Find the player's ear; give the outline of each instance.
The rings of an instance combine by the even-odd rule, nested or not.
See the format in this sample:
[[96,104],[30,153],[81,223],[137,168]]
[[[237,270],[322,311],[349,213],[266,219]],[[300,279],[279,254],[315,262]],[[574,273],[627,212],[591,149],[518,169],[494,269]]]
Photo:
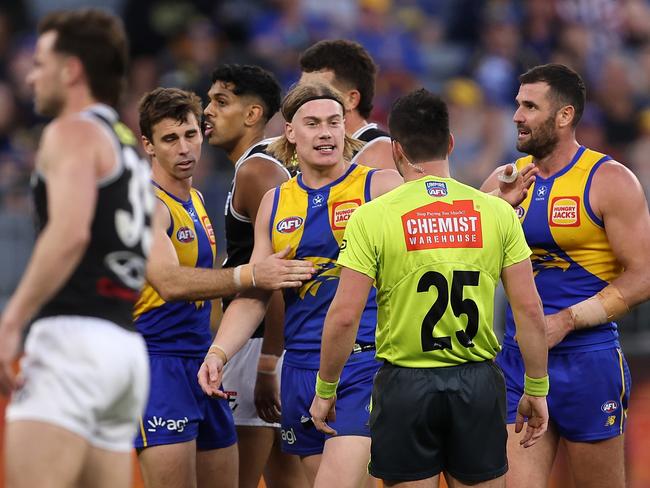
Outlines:
[[567,105],[560,108],[556,115],[556,121],[560,128],[563,128],[571,125],[575,117],[575,108],[571,105]]
[[348,91],[345,97],[346,111],[351,111],[355,110],[358,106],[360,102],[361,95],[358,90],[353,89]]
[[285,136],[287,139],[291,144],[295,144],[295,134],[294,129],[291,123],[286,121],[285,126]]
[[154,147],[152,143],[145,135],[141,136],[141,140],[143,148],[147,155],[151,157],[154,157],[155,153],[154,151]]
[[448,144],[447,157],[451,154],[455,146],[455,140],[453,135],[450,131],[449,136],[449,140]]
[[252,104],[248,106],[246,116],[244,122],[248,127],[256,125],[263,117],[264,115],[264,110],[261,104]]

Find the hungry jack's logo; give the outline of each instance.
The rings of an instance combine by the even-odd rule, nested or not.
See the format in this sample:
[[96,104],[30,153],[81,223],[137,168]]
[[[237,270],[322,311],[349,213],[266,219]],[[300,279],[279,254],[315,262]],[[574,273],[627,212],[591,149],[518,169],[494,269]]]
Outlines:
[[549,218],[549,225],[556,227],[578,227],[580,224],[580,197],[554,197],[551,203],[551,212]]
[[413,210],[402,216],[403,229],[407,251],[441,248],[483,248],[481,221],[481,214],[473,208],[473,200],[456,200],[451,203],[438,201]]
[[344,230],[349,219],[352,214],[361,204],[361,199],[355,199],[340,202],[336,202],[332,205],[331,222],[331,226],[333,230]]

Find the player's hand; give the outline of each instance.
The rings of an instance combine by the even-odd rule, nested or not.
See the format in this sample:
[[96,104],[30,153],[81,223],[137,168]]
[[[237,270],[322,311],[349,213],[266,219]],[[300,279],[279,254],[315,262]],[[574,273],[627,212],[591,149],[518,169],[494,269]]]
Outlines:
[[338,433],[326,423],[326,420],[331,422],[336,420],[335,404],[336,400],[336,396],[328,399],[324,399],[316,395],[315,395],[309,411],[314,425],[319,431],[329,435],[335,435]]
[[[500,178],[498,179],[499,183],[499,196],[516,208],[526,198],[529,189],[534,182],[539,169],[532,163],[517,172],[515,180],[511,182],[504,181]],[[513,164],[509,164],[504,167],[503,174],[506,180],[511,177],[516,168]]]
[[548,348],[551,349],[563,340],[568,334],[574,330],[573,319],[569,310],[570,309],[564,309],[557,313],[545,316],[546,321],[547,339]]
[[266,290],[276,290],[284,288],[294,288],[302,286],[303,282],[310,279],[316,270],[311,262],[302,260],[291,260],[283,259],[290,253],[291,247],[287,246],[285,249],[268,257],[262,261],[255,264],[254,273],[256,287]]
[[21,386],[21,382],[14,372],[13,366],[14,362],[18,356],[21,342],[21,328],[9,326],[5,321],[0,321],[0,395],[7,396],[13,391]]
[[228,395],[220,389],[222,381],[224,364],[222,359],[216,354],[208,353],[205,358],[197,374],[198,382],[204,392],[209,396],[227,399]]
[[261,419],[270,423],[276,423],[280,421],[281,407],[278,382],[276,374],[264,372],[258,372],[254,392],[254,401],[257,412]]
[[546,399],[546,397],[537,397],[524,394],[519,401],[514,432],[519,433],[523,430],[524,423],[527,423],[526,430],[519,444],[526,448],[530,447],[538,441],[547,430],[549,417]]

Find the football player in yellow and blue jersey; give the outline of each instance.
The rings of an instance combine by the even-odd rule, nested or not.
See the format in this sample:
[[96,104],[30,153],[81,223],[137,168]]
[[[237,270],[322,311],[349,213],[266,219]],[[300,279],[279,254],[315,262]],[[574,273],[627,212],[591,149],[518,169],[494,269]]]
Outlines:
[[390,136],[375,124],[367,121],[372,112],[377,66],[367,50],[357,42],[345,39],[322,40],[307,48],[301,55],[299,61],[302,72],[300,82],[317,82],[330,84],[342,94],[346,105],[346,113],[345,122],[346,134],[365,143],[354,155],[351,162],[376,168],[395,169],[391,151]]
[[440,98],[421,88],[395,101],[389,117],[395,163],[406,182],[400,187],[360,208],[349,221],[338,262],[342,267],[340,284],[326,318],[316,392],[310,412],[318,429],[331,433],[336,423],[327,424],[336,403],[337,411],[345,352],[353,341],[364,305],[361,297],[376,283],[378,308],[377,358],[385,360],[375,379],[370,420],[372,452],[369,468],[372,475],[395,484],[418,482],[418,486],[437,486],[441,471],[456,486],[502,486],[506,469],[505,380],[493,361],[500,347],[492,328],[495,289],[500,277],[513,305],[526,365],[526,388],[519,405],[518,430],[522,430],[525,416],[529,419],[523,447],[534,445],[544,433],[548,417],[545,396],[548,389],[544,321],[541,303],[534,285],[528,247],[514,211],[506,202],[450,179],[448,155],[453,148],[446,105]]
[[[299,163],[300,174],[265,195],[258,211],[252,262],[256,262],[276,249],[291,248],[289,256],[313,262],[317,270],[314,278],[297,289],[285,291],[285,352],[281,386],[282,408],[281,418],[283,450],[300,455],[310,483],[325,486],[358,487],[366,480],[370,443],[367,424],[372,381],[379,364],[374,358],[374,334],[376,322],[376,308],[374,291],[363,296],[365,306],[360,332],[346,354],[349,359],[343,374],[337,423],[338,437],[325,436],[309,425],[309,408],[315,385],[320,352],[320,341],[325,314],[338,285],[339,275],[336,261],[345,228],[350,216],[366,202],[398,185],[402,180],[395,171],[373,169],[348,163],[353,150],[358,143],[345,135],[343,100],[336,90],[325,84],[300,84],[287,95],[281,108],[286,121],[285,135],[269,148],[283,161],[289,161],[295,155]],[[227,359],[242,347],[263,316],[268,295],[250,293],[237,298],[226,311],[213,346],[223,350]],[[208,354],[199,374],[199,382],[207,394],[223,396],[219,389],[224,359],[215,354]]]
[[[636,177],[624,166],[606,155],[580,145],[575,138],[575,130],[583,111],[585,100],[585,86],[579,75],[563,65],[551,64],[536,67],[520,76],[521,86],[516,99],[518,107],[513,119],[518,130],[517,149],[529,155],[515,162],[519,170],[532,163],[539,169],[534,185],[516,210],[531,250],[535,279],[546,313],[549,354],[549,370],[552,386],[548,399],[550,418],[549,434],[534,448],[524,453],[517,449],[517,437],[512,435],[508,451],[512,469],[508,476],[513,485],[546,486],[559,441],[563,439],[576,486],[625,486],[624,433],[630,389],[630,374],[619,345],[616,318],[650,297],[650,280],[647,270],[650,263],[650,218],[644,193]],[[521,357],[510,314],[508,312],[503,350],[497,361],[505,372],[509,392],[508,421],[513,422],[517,395],[521,388]],[[482,188],[489,191],[497,185],[496,170]]]
[[151,250],[146,272],[147,281],[134,311],[135,325],[145,339],[150,356],[151,392],[136,441],[144,480],[147,487],[185,486],[202,486],[237,487],[237,456],[236,437],[232,414],[226,400],[205,397],[196,383],[195,376],[211,342],[210,322],[211,298],[234,294],[238,291],[257,286],[267,289],[298,285],[310,276],[309,272],[301,274],[305,262],[280,260],[281,254],[273,257],[276,262],[269,269],[263,262],[256,267],[246,264],[231,270],[213,270],[216,253],[215,236],[200,193],[192,187],[192,176],[200,156],[202,136],[199,124],[202,103],[195,94],[181,90],[159,88],[145,95],[140,104],[140,122],[144,149],[151,158],[153,184],[158,203]]

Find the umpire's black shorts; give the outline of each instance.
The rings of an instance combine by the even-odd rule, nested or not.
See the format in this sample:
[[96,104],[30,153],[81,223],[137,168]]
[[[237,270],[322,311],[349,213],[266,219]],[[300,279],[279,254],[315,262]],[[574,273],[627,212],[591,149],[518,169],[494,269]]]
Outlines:
[[493,479],[505,474],[508,468],[506,453],[507,432],[505,418],[505,384],[502,372],[492,360],[443,368],[406,368],[385,363],[376,374],[372,396],[372,409],[370,417],[371,449],[370,473],[377,478],[394,481],[411,481],[429,478],[443,471],[463,482],[474,483]]

